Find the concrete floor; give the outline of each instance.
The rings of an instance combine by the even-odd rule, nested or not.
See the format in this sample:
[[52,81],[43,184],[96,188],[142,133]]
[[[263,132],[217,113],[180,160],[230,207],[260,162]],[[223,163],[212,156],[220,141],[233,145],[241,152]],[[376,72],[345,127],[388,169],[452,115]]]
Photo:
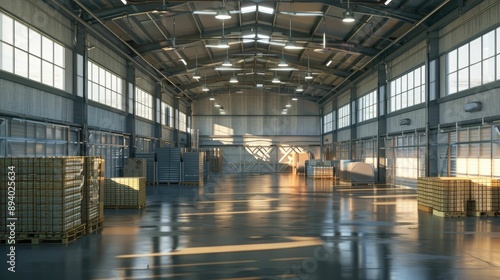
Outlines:
[[262,279],[500,279],[500,217],[440,218],[417,210],[416,190],[381,186],[335,186],[331,180],[305,180],[302,176],[287,175],[212,176],[203,188],[188,186],[148,186],[148,206],[143,210],[105,209],[105,227],[98,233],[81,238],[67,246],[54,244],[30,245],[17,245],[17,273],[7,273],[5,262],[0,273],[0,279],[237,279],[245,280]]

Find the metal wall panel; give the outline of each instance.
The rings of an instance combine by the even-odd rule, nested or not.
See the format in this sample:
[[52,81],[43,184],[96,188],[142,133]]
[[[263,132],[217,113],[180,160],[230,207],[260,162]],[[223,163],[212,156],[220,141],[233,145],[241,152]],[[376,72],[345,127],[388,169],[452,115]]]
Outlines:
[[335,110],[349,103],[350,101],[350,92],[348,92],[341,94],[337,99],[337,108],[334,108]]
[[136,119],[135,122],[135,126],[136,134],[141,136],[150,137],[154,137],[155,135],[154,133],[155,129],[155,125],[151,123],[143,121]]
[[388,63],[388,71],[387,76],[388,80],[393,79],[405,73],[409,70],[425,63],[427,54],[427,44],[425,40],[419,43],[406,52],[395,59]]
[[378,84],[378,71],[374,71],[374,72],[365,78],[356,85],[356,91],[357,97],[359,97],[367,93],[372,91],[377,88]]
[[[474,119],[480,119],[484,117],[495,116],[499,115],[500,93],[500,88],[495,88],[484,92],[477,93],[472,96],[468,96],[443,103],[440,104],[440,123],[451,123]],[[482,102],[482,110],[478,112],[464,112],[464,105],[469,102],[473,102],[477,101]]]
[[350,140],[351,136],[351,129],[343,129],[337,132],[337,141],[345,141]]
[[376,136],[378,132],[378,123],[376,120],[375,122],[371,122],[366,124],[358,125],[356,129],[357,129],[357,137],[359,138],[363,138],[372,136]]
[[262,93],[263,94],[254,93],[250,94],[220,94],[215,97],[215,101],[211,101],[207,98],[201,99],[194,102],[192,107],[194,115],[207,115],[218,114],[218,110],[214,106],[215,103],[221,104],[225,109],[228,115],[241,115],[245,116],[252,115],[266,116],[271,115],[281,115],[282,108],[289,102],[292,106],[290,110],[295,115],[319,115],[319,105],[313,102],[304,100],[292,101],[290,96],[281,96],[276,94]]
[[175,138],[174,137],[175,135],[173,130],[168,128],[163,127],[162,130],[162,134],[161,139],[170,142],[175,142]]
[[145,91],[150,94],[154,96],[155,90],[154,92],[155,86],[155,81],[152,80],[149,76],[149,75],[138,69],[135,69],[135,74],[136,78],[135,82],[137,86]]
[[47,34],[52,37],[61,42],[67,46],[72,46],[73,35],[72,28],[73,28],[71,20],[65,17],[56,9],[42,1],[22,1],[0,0],[0,6],[33,27],[38,29],[43,33]]
[[0,79],[0,87],[2,90],[2,99],[0,103],[0,111],[12,112],[18,115],[24,115],[56,120],[61,120],[67,122],[73,122],[73,100],[42,91],[9,81]]
[[333,107],[333,102],[331,101],[327,102],[323,107],[322,114],[323,116],[333,111],[334,110]]
[[92,106],[88,106],[88,120],[89,126],[98,127],[104,129],[108,129],[116,131],[126,131],[126,116]]
[[124,59],[114,51],[109,48],[101,42],[94,37],[90,35],[88,35],[87,39],[89,43],[93,48],[87,52],[89,59],[95,62],[105,68],[123,78],[126,77],[126,60]]
[[[426,112],[425,108],[421,108],[423,109],[416,110],[409,112],[403,113],[396,115],[392,115],[386,119],[387,129],[387,133],[392,133],[410,130],[425,128],[425,119],[424,117]],[[409,118],[412,124],[406,125],[400,126],[400,120],[405,118]]]
[[479,34],[483,33],[483,31],[492,27],[498,26],[498,16],[500,13],[500,1],[496,0],[485,0],[466,13],[462,15],[457,19],[440,30],[439,34],[440,38],[439,47],[441,53],[447,52],[458,45],[467,41],[472,37],[475,37]]

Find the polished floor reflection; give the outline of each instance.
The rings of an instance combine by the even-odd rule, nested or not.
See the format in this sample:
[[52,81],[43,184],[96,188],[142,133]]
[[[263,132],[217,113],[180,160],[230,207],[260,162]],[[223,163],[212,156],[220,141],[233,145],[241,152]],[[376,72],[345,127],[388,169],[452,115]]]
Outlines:
[[416,190],[386,186],[349,186],[322,179],[306,179],[302,176],[284,175],[224,176],[212,176],[203,188],[188,186],[148,186],[148,206],[141,210],[105,209],[105,226],[99,233],[84,237],[67,246],[57,245],[17,246],[17,273],[8,273],[5,265],[0,274],[0,279],[237,279],[245,280],[264,279],[500,279],[500,217],[441,218],[417,211]]

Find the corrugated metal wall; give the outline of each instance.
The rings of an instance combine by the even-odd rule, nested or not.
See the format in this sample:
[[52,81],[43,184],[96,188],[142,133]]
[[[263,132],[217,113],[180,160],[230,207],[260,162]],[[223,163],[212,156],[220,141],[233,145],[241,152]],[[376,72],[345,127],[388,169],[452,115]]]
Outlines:
[[141,136],[150,137],[154,137],[155,135],[154,133],[155,129],[155,125],[152,123],[144,121],[138,120],[136,118],[135,124],[136,134]]
[[2,96],[0,104],[0,111],[9,112],[24,115],[29,115],[47,119],[60,120],[67,122],[73,122],[73,101],[70,99],[19,84],[9,81],[0,79],[0,87],[2,90]]
[[484,0],[478,5],[439,31],[440,41],[439,43],[440,53],[445,53],[452,49],[474,37],[486,30],[493,27],[497,27],[499,21],[498,16],[500,13],[500,1],[496,0]]
[[126,60],[110,49],[94,37],[90,35],[88,35],[87,39],[89,43],[93,48],[87,52],[89,59],[104,67],[110,71],[114,73],[123,78],[126,77]]
[[126,116],[100,108],[88,105],[88,120],[89,126],[105,129],[117,131],[126,131]]
[[[494,88],[487,91],[449,101],[445,103],[440,103],[440,119],[441,123],[451,123],[474,119],[480,119],[484,117],[497,116],[500,111],[500,88]],[[482,102],[482,110],[478,112],[464,112],[464,105],[470,102],[475,102],[477,101]]]
[[361,81],[356,85],[356,91],[357,97],[359,97],[367,93],[372,91],[377,88],[378,82],[378,71],[374,71],[373,73],[369,75]]
[[424,63],[425,63],[427,55],[427,44],[425,40],[419,43],[412,48],[393,60],[388,63],[388,68],[389,72],[387,74],[387,79],[391,80],[403,74],[409,70],[414,68]]
[[[386,122],[387,124],[387,133],[394,133],[408,130],[421,129],[426,127],[425,119],[426,109],[422,108],[416,110],[391,116],[387,118]],[[400,120],[405,118],[409,118],[411,122],[410,125],[406,125],[400,126]]]

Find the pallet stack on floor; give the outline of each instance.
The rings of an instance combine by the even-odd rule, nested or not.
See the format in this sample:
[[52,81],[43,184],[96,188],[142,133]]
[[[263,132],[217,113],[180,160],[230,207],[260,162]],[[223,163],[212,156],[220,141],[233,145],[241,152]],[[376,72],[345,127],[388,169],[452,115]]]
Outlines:
[[105,178],[104,183],[104,208],[143,208],[146,204],[146,178],[142,177],[121,177],[119,178]]
[[196,185],[203,186],[204,178],[204,174],[205,152],[184,152],[182,155],[181,184]]
[[437,177],[423,177],[418,179],[417,184],[417,190],[418,208],[423,211],[430,212],[437,216],[448,217],[483,216],[493,216],[500,215],[500,179],[484,178]]
[[82,221],[86,226],[87,233],[91,233],[103,227],[104,219],[104,160],[99,157],[85,157],[84,183],[83,188],[82,211]]

